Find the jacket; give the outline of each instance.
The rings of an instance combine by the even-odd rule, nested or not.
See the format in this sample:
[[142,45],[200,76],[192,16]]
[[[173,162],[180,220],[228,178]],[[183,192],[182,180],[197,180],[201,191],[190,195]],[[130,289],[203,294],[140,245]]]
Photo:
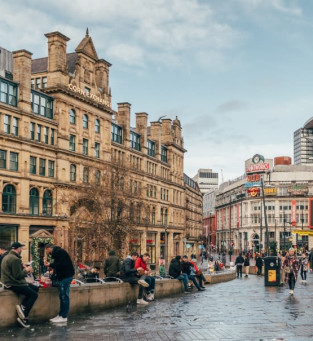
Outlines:
[[109,257],[105,260],[104,265],[104,272],[107,278],[108,277],[115,277],[119,275],[121,266],[119,258],[116,256],[114,251],[110,251],[109,253]]
[[147,270],[147,263],[144,262],[141,257],[138,257],[136,260],[135,264],[135,268],[138,269],[140,267],[144,269],[146,272]]
[[53,263],[50,263],[50,267],[53,269],[57,280],[61,281],[62,280],[66,278],[69,278],[74,276],[75,272],[71,259],[69,255],[63,248],[56,246],[55,246],[52,251],[51,256],[54,261]]
[[301,271],[308,271],[308,259],[306,256],[305,258],[301,257],[300,260],[301,267]]
[[133,277],[137,275],[137,270],[135,267],[135,262],[132,258],[131,256],[127,256],[127,257],[123,262],[120,271],[122,280],[124,278]]
[[241,256],[237,256],[235,261],[235,265],[242,266],[244,263],[244,258]]
[[9,252],[10,251],[6,251],[0,258],[0,279],[1,277],[1,265],[4,258]]
[[300,267],[300,263],[299,259],[295,256],[290,256],[286,257],[283,263],[282,268],[284,269],[285,273],[285,283],[288,283],[289,278],[289,274],[291,271],[294,275],[295,279],[296,282],[297,280],[298,272]]
[[187,274],[189,276],[191,273],[191,267],[193,267],[193,266],[189,261],[185,262],[183,260],[181,264],[182,268],[182,272]]
[[256,263],[255,263],[257,267],[262,267],[263,265],[263,261],[261,257],[257,257],[256,259]]
[[247,256],[244,260],[244,266],[249,266],[250,264],[249,256],[248,258]]
[[21,256],[12,250],[4,257],[4,258],[2,262],[1,271],[1,281],[7,286],[26,286],[28,285],[25,278],[27,274],[23,269],[22,260],[21,261]]
[[176,278],[180,275],[181,275],[182,270],[181,266],[181,262],[175,258],[173,260],[172,258],[169,268],[169,275],[174,278]]

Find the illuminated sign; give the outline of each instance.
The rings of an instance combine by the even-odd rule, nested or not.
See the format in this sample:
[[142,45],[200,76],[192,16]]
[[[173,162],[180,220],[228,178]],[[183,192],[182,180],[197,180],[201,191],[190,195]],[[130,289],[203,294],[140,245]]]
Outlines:
[[248,193],[251,197],[255,197],[259,195],[260,193],[260,188],[253,187],[250,189],[248,189],[247,193],[248,191]]
[[245,183],[245,188],[249,188],[254,187],[261,186],[261,181],[257,182],[249,182]]
[[276,196],[277,194],[277,188],[271,187],[267,188],[264,188],[264,194],[267,196]]
[[252,173],[259,173],[267,171],[271,168],[270,167],[269,163],[261,163],[257,164],[253,164],[249,165],[246,169],[246,172],[247,174]]
[[110,106],[110,102],[108,101],[106,101],[98,96],[95,95],[89,92],[82,89],[77,86],[70,84],[68,84],[68,88],[72,91],[76,93],[78,93],[84,96],[85,97],[89,98],[94,101],[100,104],[107,105],[105,106]]
[[296,200],[292,200],[291,205],[292,203],[291,208],[291,218],[292,226],[296,226]]

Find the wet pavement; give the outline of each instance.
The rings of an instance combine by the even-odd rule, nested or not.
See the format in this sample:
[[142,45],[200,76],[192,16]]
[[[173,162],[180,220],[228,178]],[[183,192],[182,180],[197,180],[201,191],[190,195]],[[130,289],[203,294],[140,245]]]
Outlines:
[[313,275],[309,273],[307,286],[301,285],[300,280],[297,282],[294,296],[289,297],[289,291],[287,287],[264,287],[264,278],[252,275],[248,278],[236,279],[229,282],[212,285],[207,285],[206,291],[180,295],[173,297],[160,299],[143,307],[132,306],[131,311],[127,312],[125,307],[94,313],[88,313],[70,318],[67,326],[53,326],[47,322],[40,324],[32,324],[30,331],[17,327],[0,330],[0,340],[72,340],[148,340],[168,341],[179,340],[185,340],[256,341],[304,341],[313,339]]

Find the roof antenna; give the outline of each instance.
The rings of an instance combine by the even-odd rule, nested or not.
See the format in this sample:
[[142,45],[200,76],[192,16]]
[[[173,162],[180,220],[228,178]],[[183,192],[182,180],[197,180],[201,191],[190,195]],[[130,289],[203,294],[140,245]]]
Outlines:
[[89,36],[89,30],[87,26],[86,32],[86,36]]

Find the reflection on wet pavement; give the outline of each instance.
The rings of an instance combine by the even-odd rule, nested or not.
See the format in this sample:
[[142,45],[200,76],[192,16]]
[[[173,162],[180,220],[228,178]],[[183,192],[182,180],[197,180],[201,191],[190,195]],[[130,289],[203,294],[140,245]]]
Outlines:
[[29,331],[18,327],[0,330],[0,340],[24,340],[30,338],[34,340],[144,340],[228,340],[289,341],[293,340],[302,341],[313,339],[312,317],[313,305],[313,275],[309,275],[307,287],[297,283],[295,295],[290,297],[286,287],[264,287],[264,277],[251,276],[247,278],[237,279],[230,282],[213,285],[208,285],[206,291],[160,299],[143,307],[132,304],[126,311],[126,306],[107,311],[89,313],[69,318],[68,324],[64,326],[54,326],[49,323],[33,324]]

